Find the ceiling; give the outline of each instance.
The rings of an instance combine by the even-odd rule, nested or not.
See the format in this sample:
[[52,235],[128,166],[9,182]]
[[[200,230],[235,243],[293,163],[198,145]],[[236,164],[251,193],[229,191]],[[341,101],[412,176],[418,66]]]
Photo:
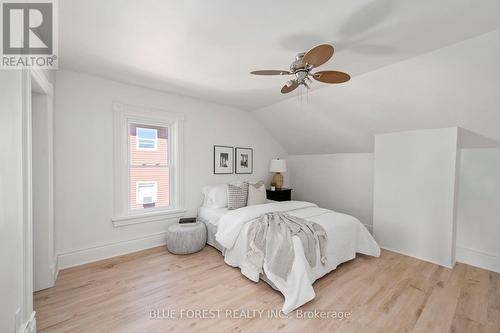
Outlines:
[[[287,69],[296,54],[320,43],[333,43],[337,51],[331,61],[320,68],[346,71],[353,76],[352,83],[360,75],[496,29],[500,28],[500,1],[496,0],[370,0],[326,0],[311,2],[283,0],[274,1],[194,0],[181,1],[65,0],[59,2],[60,14],[60,67],[94,74],[116,80],[232,106],[245,110],[255,110],[295,96],[284,96],[279,91],[287,78],[251,76],[248,72],[258,69]],[[344,86],[331,86],[320,89],[349,92],[350,82]],[[322,85],[315,81],[313,89]]]
[[295,97],[252,112],[273,134],[289,154],[311,154],[373,152],[375,134],[421,129],[455,127],[461,127],[461,148],[500,147],[500,29],[369,73],[358,75],[346,84],[333,87],[323,87],[309,93],[308,99]]

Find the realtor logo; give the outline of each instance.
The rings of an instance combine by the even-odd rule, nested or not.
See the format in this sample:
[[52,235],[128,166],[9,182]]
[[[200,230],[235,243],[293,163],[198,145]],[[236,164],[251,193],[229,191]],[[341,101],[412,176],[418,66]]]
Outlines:
[[2,31],[1,35],[2,41],[2,50],[1,67],[16,69],[30,67],[35,67],[47,69],[57,69],[57,24],[55,13],[55,1],[53,0],[30,2],[15,0],[3,0],[1,4]]

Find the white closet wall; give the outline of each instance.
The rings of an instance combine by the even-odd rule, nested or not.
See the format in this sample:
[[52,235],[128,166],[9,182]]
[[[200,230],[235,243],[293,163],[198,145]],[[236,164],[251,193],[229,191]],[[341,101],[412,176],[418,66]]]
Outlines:
[[460,187],[458,204],[456,250],[457,261],[462,262],[500,273],[500,154],[500,148],[485,148],[481,149],[461,149]]
[[454,264],[455,214],[455,206],[458,142],[458,128],[446,128],[444,129],[420,130],[377,135],[375,139],[374,172],[374,235],[379,244],[384,248],[449,267]]

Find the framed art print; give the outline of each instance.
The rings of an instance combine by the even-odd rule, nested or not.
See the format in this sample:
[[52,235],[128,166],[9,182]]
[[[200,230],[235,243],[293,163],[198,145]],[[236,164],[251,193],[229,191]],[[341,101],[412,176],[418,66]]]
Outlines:
[[251,148],[244,148],[238,147],[236,148],[235,149],[235,173],[238,174],[252,174],[253,172],[253,149]]
[[214,146],[214,174],[233,174],[233,160],[234,148],[227,146]]

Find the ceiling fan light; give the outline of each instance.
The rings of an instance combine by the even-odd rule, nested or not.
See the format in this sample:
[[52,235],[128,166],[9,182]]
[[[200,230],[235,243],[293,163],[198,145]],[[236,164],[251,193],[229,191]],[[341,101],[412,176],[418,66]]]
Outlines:
[[294,79],[287,81],[281,90],[281,94],[287,94],[298,88],[302,89],[302,87],[309,89],[309,85],[314,81],[312,79],[320,82],[332,84],[344,83],[350,80],[350,76],[346,73],[335,71],[323,71],[312,73],[313,68],[315,68],[325,63],[330,60],[334,53],[334,49],[332,45],[327,44],[323,44],[312,48],[309,51],[300,53],[296,55],[295,60],[290,66],[290,71],[274,70],[264,70],[252,71],[251,74],[258,75],[289,75],[294,76]]

